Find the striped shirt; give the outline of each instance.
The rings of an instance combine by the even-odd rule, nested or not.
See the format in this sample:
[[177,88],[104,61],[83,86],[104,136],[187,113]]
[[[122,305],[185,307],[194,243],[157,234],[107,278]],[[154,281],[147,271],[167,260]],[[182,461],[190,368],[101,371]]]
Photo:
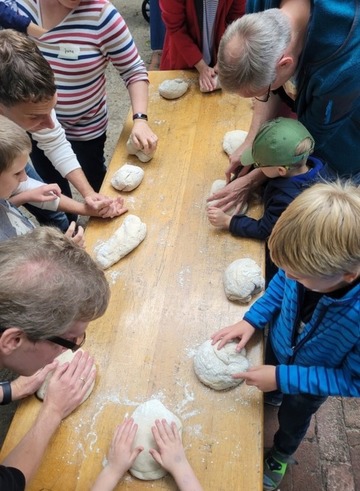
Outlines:
[[202,51],[204,60],[207,65],[210,65],[212,59],[214,36],[214,27],[216,15],[218,7],[218,0],[203,0],[203,47]]
[[[35,41],[54,71],[57,90],[56,114],[70,140],[89,140],[99,137],[106,131],[108,120],[106,101],[106,82],[105,71],[110,60],[118,71],[126,86],[138,81],[148,81],[147,71],[144,63],[140,57],[130,32],[123,18],[111,3],[105,0],[82,0],[77,8],[72,11],[55,27]],[[19,12],[30,17],[33,22],[42,26],[39,0],[17,0]]]

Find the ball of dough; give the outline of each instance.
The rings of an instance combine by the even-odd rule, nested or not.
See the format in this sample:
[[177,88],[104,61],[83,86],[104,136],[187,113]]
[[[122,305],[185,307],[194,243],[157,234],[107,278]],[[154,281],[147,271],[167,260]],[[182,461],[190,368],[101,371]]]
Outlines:
[[[84,352],[80,349],[76,352],[74,352],[69,349],[59,355],[56,359],[59,363],[61,365],[67,362],[71,362],[75,355],[78,351]],[[43,400],[45,396],[50,380],[54,372],[52,371],[48,373],[48,374],[43,383],[37,391],[36,394],[39,399]],[[94,381],[85,394],[81,402],[82,404],[89,397],[94,388],[95,384],[95,379]]]
[[[226,186],[226,180],[220,179],[214,181],[211,187],[209,196],[211,196]],[[237,214],[245,214],[248,208],[248,204],[246,203],[245,203]],[[236,208],[236,206],[234,206],[225,212],[230,216],[234,215]],[[219,200],[214,200],[207,202],[207,208],[211,206],[216,206]]]
[[235,130],[225,133],[223,140],[223,149],[229,156],[244,142],[246,137],[247,137],[248,132],[241,130]]
[[236,260],[229,265],[224,272],[223,281],[225,292],[228,299],[242,303],[246,303],[250,302],[254,295],[255,295],[264,289],[265,283],[261,269],[254,260],[247,258]]
[[163,81],[159,86],[159,93],[163,98],[168,99],[176,99],[180,97],[185,94],[189,87],[188,83],[185,80],[177,78],[178,79],[167,80]]
[[116,189],[121,191],[125,191],[129,192],[138,187],[142,180],[144,176],[144,170],[137,166],[131,164],[125,163],[121,168],[116,171],[111,180],[111,185]]
[[108,240],[99,245],[95,249],[95,259],[99,266],[106,269],[113,265],[139,245],[145,238],[147,231],[146,224],[141,221],[139,217],[131,214],[127,216],[122,224]]
[[217,347],[220,341],[213,346],[211,340],[206,340],[199,348],[194,358],[194,369],[197,376],[201,382],[213,389],[218,390],[225,390],[239,385],[244,379],[235,379],[231,376],[241,372],[248,371],[249,363],[246,357],[246,352],[243,348],[239,353],[235,350],[237,343],[235,342],[227,343],[222,349],[218,350]]
[[149,452],[149,448],[157,448],[151,429],[155,424],[156,419],[160,420],[165,419],[169,424],[174,421],[181,435],[182,426],[181,422],[177,416],[170,411],[158,400],[152,399],[138,406],[132,415],[134,422],[139,426],[133,444],[133,449],[140,445],[145,449],[139,454],[130,470],[131,474],[141,480],[152,480],[159,479],[166,475],[167,471],[155,461]]
[[146,163],[150,161],[153,157],[155,153],[155,150],[146,150],[148,151],[138,149],[133,142],[131,135],[130,136],[126,145],[127,150],[130,155],[135,155],[141,162]]

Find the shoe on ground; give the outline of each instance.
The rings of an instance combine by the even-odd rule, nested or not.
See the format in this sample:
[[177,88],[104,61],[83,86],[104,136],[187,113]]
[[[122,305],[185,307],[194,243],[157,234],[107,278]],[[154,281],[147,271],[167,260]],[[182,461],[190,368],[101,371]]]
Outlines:
[[274,447],[273,447],[266,456],[264,460],[263,491],[273,491],[277,489],[281,482],[286,472],[288,464],[293,464],[297,463],[291,456],[284,454],[280,452]]

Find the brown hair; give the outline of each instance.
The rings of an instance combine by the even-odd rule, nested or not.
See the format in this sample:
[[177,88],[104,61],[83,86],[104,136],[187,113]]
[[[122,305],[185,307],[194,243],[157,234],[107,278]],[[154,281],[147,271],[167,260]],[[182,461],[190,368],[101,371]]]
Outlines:
[[0,115],[0,174],[11,167],[15,158],[24,153],[31,153],[31,141],[25,130],[4,116]]

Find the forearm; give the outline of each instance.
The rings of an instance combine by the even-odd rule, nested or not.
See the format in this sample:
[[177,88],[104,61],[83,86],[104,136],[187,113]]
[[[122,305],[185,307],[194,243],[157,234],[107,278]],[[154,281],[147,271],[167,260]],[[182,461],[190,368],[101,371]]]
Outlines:
[[147,114],[148,104],[148,83],[145,81],[136,81],[138,82],[131,83],[128,87],[129,94],[132,108],[133,114],[140,113]]
[[122,476],[120,476],[111,469],[110,466],[105,466],[98,476],[96,480],[91,488],[91,491],[113,491]]
[[65,176],[68,181],[78,190],[80,194],[84,197],[94,194],[95,192],[88,181],[82,169],[78,168],[70,172]]
[[198,480],[193,470],[187,460],[180,464],[172,473],[176,483],[180,491],[204,491]]

